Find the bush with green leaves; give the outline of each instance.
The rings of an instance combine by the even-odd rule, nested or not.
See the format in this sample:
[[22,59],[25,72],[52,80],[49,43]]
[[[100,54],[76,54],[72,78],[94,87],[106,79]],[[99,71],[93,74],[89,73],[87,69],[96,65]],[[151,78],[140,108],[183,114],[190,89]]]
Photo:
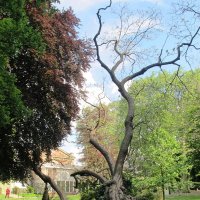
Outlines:
[[31,186],[27,186],[26,190],[28,194],[29,193],[35,193],[35,191],[33,187]]
[[151,190],[147,189],[141,191],[140,192],[137,196],[136,194],[136,200],[154,200],[154,194]]

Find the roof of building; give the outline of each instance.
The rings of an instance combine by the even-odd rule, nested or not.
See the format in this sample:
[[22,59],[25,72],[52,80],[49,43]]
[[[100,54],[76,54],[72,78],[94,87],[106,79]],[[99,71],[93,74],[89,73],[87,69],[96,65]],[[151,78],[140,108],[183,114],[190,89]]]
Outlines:
[[[51,162],[57,164],[66,165],[70,166],[68,165],[73,165],[74,163],[74,159],[75,159],[73,155],[70,153],[68,153],[63,150],[59,148],[55,150],[53,150],[52,149],[51,154],[48,162]],[[44,153],[42,156],[43,160],[47,160],[47,157]]]

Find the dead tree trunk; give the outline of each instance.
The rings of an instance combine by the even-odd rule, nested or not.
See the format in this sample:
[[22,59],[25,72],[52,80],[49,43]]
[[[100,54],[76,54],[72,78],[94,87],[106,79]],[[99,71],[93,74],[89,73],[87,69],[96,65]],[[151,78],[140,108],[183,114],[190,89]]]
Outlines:
[[44,182],[45,183],[49,183],[54,190],[56,191],[60,199],[61,200],[67,200],[63,195],[62,193],[54,181],[48,176],[42,173],[40,169],[36,167],[34,167],[33,170],[37,176],[38,175]]

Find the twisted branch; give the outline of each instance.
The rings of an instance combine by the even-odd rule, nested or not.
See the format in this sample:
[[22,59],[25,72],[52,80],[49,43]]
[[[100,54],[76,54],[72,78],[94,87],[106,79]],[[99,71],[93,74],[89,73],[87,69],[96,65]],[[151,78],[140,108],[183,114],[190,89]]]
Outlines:
[[[97,173],[89,170],[81,170],[76,172],[75,172],[71,174],[72,177],[76,177],[77,175],[82,176],[91,176],[97,179],[103,184],[105,184],[107,181],[108,180],[104,178],[104,177]],[[75,179],[76,181],[78,180],[76,179]]]

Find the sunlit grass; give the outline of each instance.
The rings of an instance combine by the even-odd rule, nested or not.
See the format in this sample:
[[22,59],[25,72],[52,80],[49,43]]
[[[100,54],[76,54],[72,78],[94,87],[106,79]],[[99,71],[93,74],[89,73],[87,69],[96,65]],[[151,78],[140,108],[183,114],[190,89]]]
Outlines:
[[[9,199],[12,200],[41,200],[42,198],[42,196],[38,197],[20,197],[20,196],[16,198],[10,197]],[[67,199],[72,200],[80,200],[80,195],[79,194],[77,195],[67,195]],[[5,195],[0,195],[0,200],[2,200],[6,199],[9,200],[6,198],[5,199]],[[56,197],[51,200],[60,200],[58,199],[60,198]]]
[[[179,196],[166,196],[166,200],[200,200],[200,195],[185,195],[181,196],[181,195]],[[21,197],[15,198],[11,197],[8,199],[13,200],[40,200],[42,199],[41,195],[40,197],[27,197],[19,198]],[[79,194],[77,195],[67,195],[67,198],[70,200],[80,200],[80,196]],[[5,195],[0,195],[0,200],[4,200],[5,199]],[[59,198],[57,197],[54,198],[50,200],[59,200]]]
[[166,197],[166,200],[200,200],[200,196],[194,195],[190,195],[188,196],[172,196]]

